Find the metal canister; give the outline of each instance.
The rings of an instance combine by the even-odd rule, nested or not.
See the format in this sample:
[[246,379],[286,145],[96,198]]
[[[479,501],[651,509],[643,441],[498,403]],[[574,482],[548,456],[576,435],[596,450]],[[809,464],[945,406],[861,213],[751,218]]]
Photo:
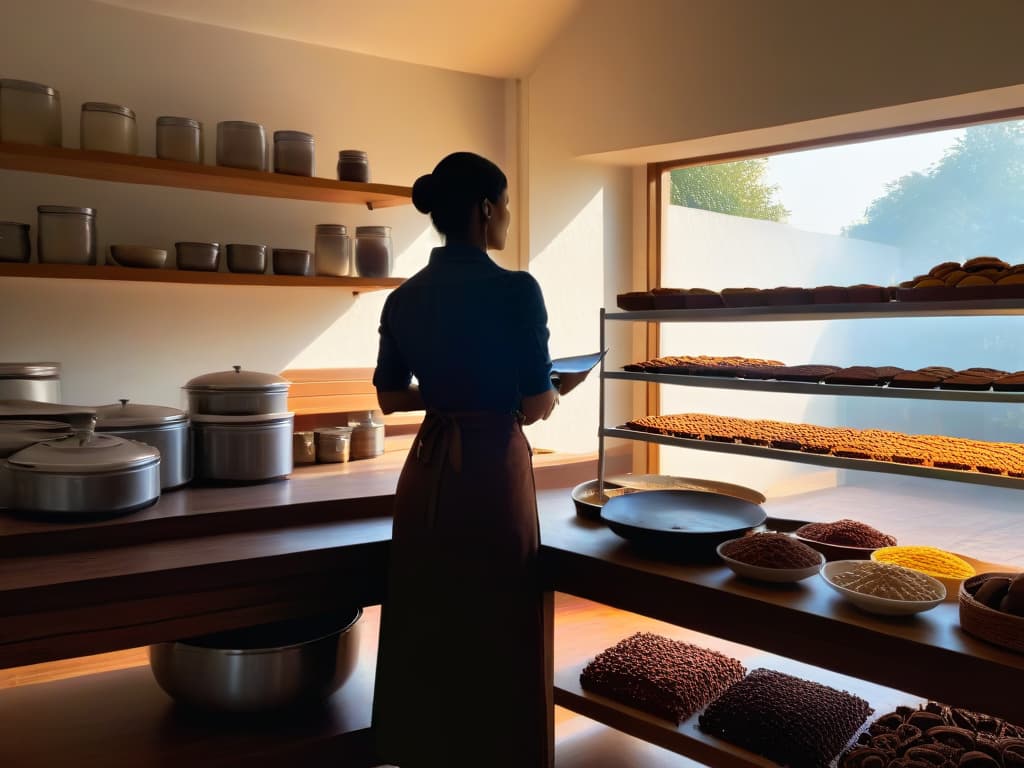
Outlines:
[[60,147],[62,143],[62,126],[60,96],[59,91],[43,84],[13,79],[0,79],[0,141],[6,142]]
[[25,263],[30,260],[30,225],[17,222],[0,221],[0,262],[18,262]]
[[368,152],[360,150],[341,150],[339,154],[337,169],[338,177],[340,181],[369,182]]
[[302,131],[284,130],[286,131],[275,131],[273,135],[274,145],[274,171],[278,173],[310,177],[314,175],[315,159],[313,135]]
[[244,121],[221,121],[217,127],[217,165],[261,171],[267,171],[267,149],[265,128],[260,124]]
[[352,442],[350,456],[352,460],[371,458],[384,454],[384,424],[376,420],[376,415],[374,411],[352,413],[349,418],[349,425],[352,429]]
[[353,427],[341,427],[331,427],[319,429],[315,432],[316,444],[316,461],[323,463],[349,462],[353,431]]
[[315,270],[317,275],[332,276],[348,276],[351,270],[352,252],[352,244],[345,225],[339,224],[318,224],[315,228],[315,250],[314,254]]
[[391,226],[358,226],[355,233],[355,265],[357,274],[361,277],[381,278],[390,276],[393,264],[393,250],[391,232]]
[[138,138],[135,112],[126,106],[101,102],[87,102],[82,104],[80,141],[82,149],[113,152],[133,155],[138,153]]
[[96,212],[94,208],[45,205],[38,207],[37,250],[39,263],[95,264],[97,259]]
[[61,403],[61,385],[60,364],[52,362],[0,362],[0,400],[16,400],[49,403]]
[[158,158],[184,162],[198,163],[202,161],[202,137],[201,124],[192,118],[168,116],[157,117],[156,130],[156,153]]

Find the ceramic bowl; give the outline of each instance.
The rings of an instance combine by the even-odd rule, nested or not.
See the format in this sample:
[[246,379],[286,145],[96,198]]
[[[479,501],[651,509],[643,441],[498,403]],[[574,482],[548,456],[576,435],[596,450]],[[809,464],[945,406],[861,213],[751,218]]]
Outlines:
[[732,539],[719,545],[716,550],[724,563],[737,575],[742,577],[760,581],[778,583],[790,583],[799,581],[813,576],[819,572],[825,563],[825,557],[819,553],[819,562],[815,565],[802,568],[772,568],[753,565],[736,560],[723,554],[722,549],[736,539]]
[[934,608],[944,601],[946,594],[945,586],[938,580],[928,577],[935,587],[939,596],[931,600],[899,600],[874,596],[854,591],[836,584],[832,579],[839,575],[864,564],[862,560],[831,561],[821,569],[821,576],[828,585],[847,600],[866,612],[889,616],[904,616],[916,614]]
[[110,254],[113,261],[120,266],[158,269],[164,267],[168,255],[166,250],[142,245],[128,245],[121,244],[110,246]]

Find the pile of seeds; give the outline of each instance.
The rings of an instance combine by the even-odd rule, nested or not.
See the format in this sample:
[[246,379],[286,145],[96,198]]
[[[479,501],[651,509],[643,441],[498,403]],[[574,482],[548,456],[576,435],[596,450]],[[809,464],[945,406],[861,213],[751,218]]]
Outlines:
[[844,572],[831,577],[832,583],[862,594],[896,600],[934,600],[943,596],[932,579],[916,571],[888,563],[869,561],[862,561]]
[[803,526],[796,531],[797,535],[807,539],[829,544],[854,547],[871,548],[894,546],[897,541],[895,537],[885,534],[866,524],[852,519],[842,519],[831,523],[810,523]]
[[821,557],[817,551],[785,534],[769,532],[750,535],[728,542],[722,546],[721,553],[727,557],[749,565],[779,569],[792,569],[807,568],[817,565],[821,562]]
[[767,669],[756,669],[712,703],[699,719],[700,730],[792,768],[817,768],[828,765],[850,740],[872,711],[868,702],[847,692]]
[[958,579],[964,579],[975,575],[975,569],[962,558],[940,549],[928,546],[895,546],[881,549],[873,553],[873,559],[882,562],[896,564],[931,576]]
[[585,689],[671,721],[677,724],[705,706],[745,674],[746,670],[739,661],[718,652],[649,633],[637,633],[602,652],[583,669],[580,678],[581,686]]

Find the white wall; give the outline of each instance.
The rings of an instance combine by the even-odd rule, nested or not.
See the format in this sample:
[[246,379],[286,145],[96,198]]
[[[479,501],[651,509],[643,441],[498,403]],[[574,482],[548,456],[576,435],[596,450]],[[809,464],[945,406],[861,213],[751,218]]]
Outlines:
[[[540,59],[525,85],[525,136],[529,267],[542,282],[552,319],[552,348],[556,355],[587,351],[597,344],[597,307],[614,307],[616,293],[645,287],[646,221],[644,163],[762,146],[985,111],[1024,103],[1024,60],[1017,53],[1017,31],[1024,23],[1024,4],[1011,0],[982,0],[972,3],[936,3],[929,0],[869,0],[854,4],[799,0],[766,3],[759,0],[588,0]],[[543,444],[583,451],[596,449],[597,382],[591,380],[561,404],[562,413],[535,430]],[[640,387],[610,382],[609,423],[632,416],[641,405]],[[642,355],[642,334],[634,328],[615,327],[609,362],[616,366]],[[801,264],[788,282],[806,284]]]
[[[83,101],[109,101],[129,105],[138,115],[141,153],[153,155],[156,116],[188,115],[204,122],[207,160],[215,158],[215,127],[219,120],[240,119],[263,123],[267,130],[296,129],[312,132],[317,140],[317,176],[333,178],[339,148],[367,149],[373,181],[409,185],[448,152],[464,149],[480,152],[504,166],[516,166],[506,127],[506,81],[429,68],[131,11],[85,0],[38,0],[4,4],[0,76],[48,83],[62,91],[65,146],[78,147],[79,107]],[[360,296],[330,288],[266,288],[26,279],[0,280],[0,360],[56,360],[64,365],[65,400],[96,405],[124,396],[140,402],[180,404],[179,387],[194,375],[239,364],[251,369],[276,372],[289,367],[363,367],[375,363],[377,321],[385,292]],[[312,249],[315,223],[391,224],[397,253],[396,275],[408,276],[424,264],[435,237],[427,219],[408,206],[370,212],[362,207],[238,196],[0,171],[0,219],[35,224],[38,204],[88,205],[98,209],[99,245],[140,242],[172,250],[175,240],[243,242]],[[518,264],[518,246],[514,234],[502,263]]]

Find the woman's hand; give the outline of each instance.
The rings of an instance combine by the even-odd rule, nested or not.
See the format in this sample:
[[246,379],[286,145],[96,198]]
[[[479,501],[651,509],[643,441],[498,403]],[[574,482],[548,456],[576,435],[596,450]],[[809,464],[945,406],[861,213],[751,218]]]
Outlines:
[[558,402],[559,398],[557,391],[553,388],[536,395],[524,397],[522,401],[522,412],[524,416],[524,423],[528,425],[549,418]]

